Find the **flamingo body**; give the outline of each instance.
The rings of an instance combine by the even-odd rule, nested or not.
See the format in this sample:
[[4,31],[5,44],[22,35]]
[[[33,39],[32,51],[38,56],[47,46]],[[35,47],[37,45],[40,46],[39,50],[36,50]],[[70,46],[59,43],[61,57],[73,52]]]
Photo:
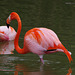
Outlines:
[[61,43],[58,38],[56,34],[51,30],[46,28],[34,28],[30,30],[25,34],[25,36],[24,40],[27,47],[30,51],[36,54],[41,55],[46,54],[46,51],[49,49],[56,49],[58,48],[55,48],[59,46],[57,45]]
[[3,41],[14,40],[16,35],[16,31],[11,27],[10,26],[8,30],[7,26],[0,26],[0,41]]
[[20,36],[21,28],[22,24],[21,26],[21,20],[19,16],[16,12],[12,12],[7,19],[6,23],[8,28],[9,28],[9,25],[11,21],[12,20],[16,19],[18,23],[18,28],[16,36],[14,42],[15,48],[17,52],[21,54],[25,54],[31,52],[37,54],[40,58],[41,61],[44,65],[43,56],[44,54],[48,54],[56,52],[64,52],[67,56],[69,60],[70,63],[72,60],[71,56],[71,52],[68,51],[62,44],[57,36],[55,32],[47,28],[34,28],[26,32],[25,36],[24,37],[24,47],[21,49],[18,44],[19,36]]

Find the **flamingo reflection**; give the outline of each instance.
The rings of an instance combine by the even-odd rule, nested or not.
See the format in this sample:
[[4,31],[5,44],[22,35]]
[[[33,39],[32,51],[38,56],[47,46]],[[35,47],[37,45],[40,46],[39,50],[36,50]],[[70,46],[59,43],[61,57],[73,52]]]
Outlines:
[[72,71],[71,67],[70,69],[69,67],[68,73],[65,75],[71,75]]
[[[19,72],[22,72],[23,75],[40,75],[47,74],[47,73],[48,72],[49,74],[52,75],[58,75],[54,73],[53,72],[51,69],[49,72],[47,70],[47,72],[44,72],[46,71],[44,71],[40,69],[40,70],[39,72],[27,72],[29,68],[26,66],[22,64],[17,64],[15,67],[14,75],[19,75]],[[70,69],[69,67],[68,73],[65,75],[71,75],[72,71],[71,67]],[[43,68],[43,65],[40,65],[40,68],[44,69]]]
[[[24,64],[15,64],[14,67],[16,68],[10,69],[9,68],[4,66],[5,67],[1,66],[0,69],[0,71],[13,72],[14,74],[15,75],[19,75],[23,74],[21,75],[43,75],[47,74],[52,75],[58,75],[51,69],[48,71],[44,71],[43,68],[44,70],[44,65],[40,65],[39,68],[39,72],[32,72],[31,69],[33,68],[28,67],[27,63],[26,65]],[[72,74],[72,70],[73,69],[69,68],[68,73],[65,75],[71,75]],[[10,64],[13,65],[13,63]],[[60,73],[59,75],[61,75]],[[41,69],[40,70],[40,68],[41,68]],[[21,73],[21,74],[20,74],[20,73]]]
[[[21,64],[17,64],[15,67],[14,75],[19,75],[19,72],[24,72],[21,74],[26,75],[43,75],[45,73],[40,69],[40,71],[38,72],[31,72],[33,71],[29,72],[28,69],[29,69],[27,65]],[[41,67],[39,68],[43,68],[44,65],[43,64],[39,66]],[[54,74],[50,73],[52,74],[50,75],[56,75]],[[28,71],[28,72],[27,73],[27,71]]]
[[14,41],[2,41],[4,42],[0,42],[0,54],[13,54],[14,48]]

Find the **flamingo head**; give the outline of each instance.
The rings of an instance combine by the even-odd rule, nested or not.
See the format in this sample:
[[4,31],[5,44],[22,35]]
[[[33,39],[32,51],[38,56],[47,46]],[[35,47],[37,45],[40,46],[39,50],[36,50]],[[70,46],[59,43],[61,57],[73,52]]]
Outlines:
[[16,18],[20,16],[15,12],[12,12],[7,19],[6,22],[7,27],[9,28],[9,25],[11,21],[12,20],[16,19],[17,20],[19,18]]

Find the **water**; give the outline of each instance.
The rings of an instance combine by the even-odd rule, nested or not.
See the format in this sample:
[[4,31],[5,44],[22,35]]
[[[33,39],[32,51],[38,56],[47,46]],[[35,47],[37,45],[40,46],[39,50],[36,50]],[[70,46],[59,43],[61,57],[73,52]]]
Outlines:
[[[75,75],[75,58],[74,60],[75,55],[74,52],[75,54],[74,48],[75,50],[75,37],[74,39],[75,33],[75,1],[73,0],[72,1],[68,0],[53,1],[51,0],[0,0],[0,25],[4,25],[6,24],[6,20],[10,13],[14,11],[18,13],[20,15],[22,22],[22,29],[19,41],[19,44],[22,49],[23,45],[23,39],[26,32],[27,31],[32,28],[37,27],[44,27],[49,28],[55,31],[60,39],[61,41],[68,50],[72,52],[72,55],[73,61],[70,65],[67,58],[65,54],[63,53],[55,53],[47,55],[44,55],[44,59],[45,65],[42,65],[38,56],[34,54],[31,53],[22,55],[23,54],[18,54],[14,48],[14,46],[13,41],[9,42],[1,42],[0,45],[0,75],[2,74],[3,75],[35,75]],[[11,26],[15,28],[16,31],[17,29],[17,21],[12,21],[11,24]]]

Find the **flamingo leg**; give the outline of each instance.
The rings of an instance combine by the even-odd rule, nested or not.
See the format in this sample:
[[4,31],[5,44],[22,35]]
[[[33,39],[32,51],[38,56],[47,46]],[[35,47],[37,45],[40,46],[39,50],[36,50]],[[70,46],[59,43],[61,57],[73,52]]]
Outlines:
[[40,59],[40,63],[41,61],[43,65],[44,64],[43,55],[39,55]]
[[40,58],[40,63],[41,61],[43,65],[44,63],[44,62],[43,58]]

